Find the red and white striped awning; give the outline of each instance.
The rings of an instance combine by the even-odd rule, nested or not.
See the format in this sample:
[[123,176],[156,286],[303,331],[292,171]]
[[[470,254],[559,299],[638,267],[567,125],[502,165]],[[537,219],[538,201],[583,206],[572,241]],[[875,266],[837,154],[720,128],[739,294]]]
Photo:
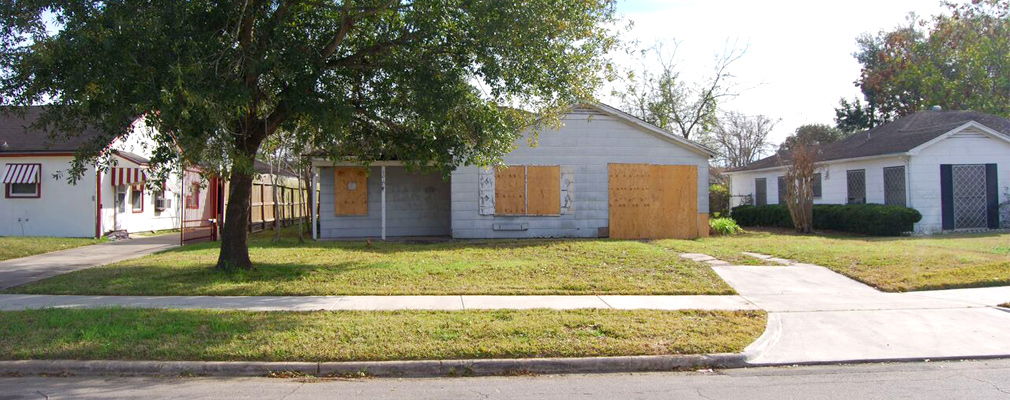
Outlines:
[[7,169],[3,181],[4,184],[27,184],[38,183],[39,179],[40,164],[7,164]]
[[146,173],[144,168],[120,168],[114,167],[111,169],[112,177],[112,186],[127,185],[132,185],[146,181]]

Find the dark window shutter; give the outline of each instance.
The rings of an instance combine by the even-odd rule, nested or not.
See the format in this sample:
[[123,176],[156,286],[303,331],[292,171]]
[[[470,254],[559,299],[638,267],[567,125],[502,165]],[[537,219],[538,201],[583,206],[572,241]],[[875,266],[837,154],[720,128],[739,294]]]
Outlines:
[[948,164],[941,164],[940,169],[941,201],[942,221],[942,229],[947,230],[954,229],[953,191],[952,182],[952,166]]
[[987,217],[988,223],[987,227],[991,229],[999,229],[999,203],[998,194],[997,171],[997,164],[986,164],[986,188],[987,210]]
[[782,205],[786,204],[787,190],[785,176],[780,176],[777,178],[778,204]]
[[818,198],[822,197],[822,190],[821,173],[815,173],[813,177],[813,181],[812,186],[813,197]]

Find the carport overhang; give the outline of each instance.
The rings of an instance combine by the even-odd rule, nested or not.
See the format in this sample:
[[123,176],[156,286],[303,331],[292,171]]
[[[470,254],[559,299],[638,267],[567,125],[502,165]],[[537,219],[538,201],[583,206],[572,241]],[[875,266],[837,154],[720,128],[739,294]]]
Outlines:
[[[405,162],[393,160],[362,162],[353,160],[337,161],[321,158],[313,158],[311,162],[312,170],[312,186],[311,190],[314,207],[319,200],[316,195],[319,184],[319,168],[326,167],[380,167],[380,202],[381,240],[387,240],[386,195],[386,167],[407,167]],[[312,236],[313,240],[320,240],[320,235],[316,213],[314,209],[310,214],[310,221],[312,229]]]

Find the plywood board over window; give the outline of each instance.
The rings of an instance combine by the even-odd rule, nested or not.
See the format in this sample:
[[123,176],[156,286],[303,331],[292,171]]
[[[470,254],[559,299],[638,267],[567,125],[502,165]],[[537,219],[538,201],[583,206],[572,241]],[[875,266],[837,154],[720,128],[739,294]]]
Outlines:
[[561,175],[559,166],[527,166],[527,215],[560,215],[561,211]]
[[510,215],[524,215],[526,212],[526,168],[523,166],[511,166],[495,171],[495,215],[509,216]]
[[334,191],[335,215],[339,216],[358,215],[367,215],[368,211],[368,198],[367,194],[368,190],[367,183],[368,172],[366,168],[356,167],[336,167],[334,170]]
[[697,167],[691,165],[609,164],[609,227],[610,237],[629,239],[674,238],[696,238],[699,230],[697,203]]

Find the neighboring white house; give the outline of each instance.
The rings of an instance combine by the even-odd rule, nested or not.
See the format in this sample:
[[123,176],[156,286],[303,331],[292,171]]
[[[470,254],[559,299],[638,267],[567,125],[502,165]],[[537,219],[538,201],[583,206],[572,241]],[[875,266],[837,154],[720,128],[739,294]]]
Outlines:
[[[821,147],[818,152],[819,172],[815,179],[815,204],[873,203],[902,205],[917,209],[924,217],[915,226],[915,233],[932,233],[949,230],[998,228],[1010,222],[1001,220],[999,204],[1006,201],[1010,190],[1010,120],[972,111],[945,111],[933,109],[913,114]],[[788,160],[788,155],[774,155],[726,173],[730,176],[731,207],[746,204],[774,204],[780,202],[785,189],[781,183],[785,172],[780,160]]]
[[110,231],[136,232],[180,228],[182,208],[203,211],[209,198],[206,181],[201,184],[198,172],[187,171],[187,187],[184,191],[178,173],[173,175],[162,188],[145,188],[148,171],[148,158],[153,148],[151,130],[138,121],[130,128],[134,131],[124,140],[115,138],[107,147],[115,166],[101,171],[91,165],[74,185],[67,180],[67,172],[76,150],[101,136],[97,131],[86,131],[74,137],[54,136],[29,128],[42,112],[42,107],[29,107],[23,117],[9,113],[0,113],[0,175],[3,179],[4,194],[0,200],[0,236],[98,237]]
[[530,146],[525,136],[516,141],[514,150],[504,157],[505,168],[496,170],[467,166],[455,169],[446,180],[441,172],[427,173],[410,172],[399,162],[376,162],[366,169],[354,163],[336,163],[317,159],[320,201],[318,238],[409,236],[450,236],[456,238],[601,237],[635,238],[660,237],[691,238],[708,234],[708,168],[711,150],[605,105],[590,105],[571,110],[563,119],[564,127],[540,133],[536,146]]

